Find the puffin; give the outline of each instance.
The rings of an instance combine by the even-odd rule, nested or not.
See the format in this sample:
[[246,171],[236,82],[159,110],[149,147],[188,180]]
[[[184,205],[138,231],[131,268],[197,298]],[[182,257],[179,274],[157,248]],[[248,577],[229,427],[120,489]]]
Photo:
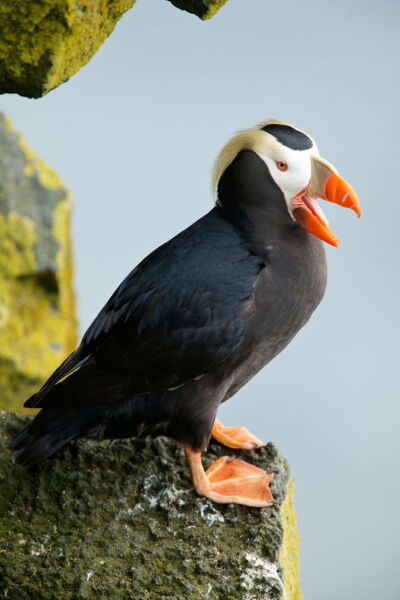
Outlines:
[[274,503],[270,485],[274,475],[235,456],[222,456],[205,471],[201,454],[206,451],[211,437],[229,448],[247,450],[262,447],[264,443],[244,427],[226,427],[216,418],[219,405],[229,399],[284,348],[307,322],[323,297],[327,280],[327,269],[323,242],[337,247],[339,243],[317,201],[321,199],[351,209],[360,217],[360,206],[355,191],[338,173],[334,166],[322,158],[313,137],[287,123],[271,119],[233,135],[217,157],[213,172],[214,207],[197,221],[152,252],[130,272],[111,296],[83,336],[79,345],[54,372],[39,390],[23,406],[42,409],[11,444],[14,463],[30,467],[44,461],[75,438],[109,439],[167,436],[183,446],[195,491],[217,503],[234,503],[252,507],[266,507]]

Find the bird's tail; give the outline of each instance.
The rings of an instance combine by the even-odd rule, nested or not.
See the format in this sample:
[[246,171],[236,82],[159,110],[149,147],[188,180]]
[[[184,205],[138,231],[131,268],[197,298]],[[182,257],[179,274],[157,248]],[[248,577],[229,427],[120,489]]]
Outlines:
[[14,463],[27,467],[33,466],[45,460],[51,456],[73,439],[79,437],[88,436],[95,437],[96,433],[90,427],[89,415],[85,411],[63,410],[44,408],[33,420],[13,441],[11,445],[13,452],[13,459]]

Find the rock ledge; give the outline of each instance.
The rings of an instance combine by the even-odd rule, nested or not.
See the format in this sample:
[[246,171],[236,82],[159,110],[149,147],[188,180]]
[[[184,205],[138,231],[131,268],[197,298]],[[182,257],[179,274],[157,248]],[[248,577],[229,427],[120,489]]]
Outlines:
[[[205,598],[212,600],[301,600],[298,573],[299,542],[293,506],[293,484],[285,461],[271,443],[261,450],[240,453],[247,460],[267,470],[276,467],[279,471],[272,485],[276,506],[263,510],[229,505],[218,505],[198,496],[192,491],[182,451],[176,444],[163,438],[153,441],[129,440],[99,443],[82,440],[72,444],[49,461],[30,471],[12,464],[8,444],[29,418],[0,411],[0,595],[13,599],[110,599],[173,600]],[[205,456],[207,464],[228,451],[213,442]]]

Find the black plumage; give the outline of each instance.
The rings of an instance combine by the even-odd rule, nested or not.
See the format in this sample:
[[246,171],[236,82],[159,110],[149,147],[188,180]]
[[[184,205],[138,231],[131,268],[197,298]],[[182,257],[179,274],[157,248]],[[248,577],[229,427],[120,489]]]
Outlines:
[[326,264],[322,242],[300,227],[290,216],[281,190],[271,176],[265,163],[254,151],[242,150],[223,173],[218,188],[220,204],[187,229],[153,252],[136,267],[119,286],[86,332],[79,346],[52,375],[39,392],[30,398],[24,405],[43,408],[29,426],[13,442],[14,460],[23,465],[32,465],[45,459],[75,437],[92,437],[101,439],[152,435],[166,435],[195,449],[206,449],[218,406],[230,397],[287,345],[309,318],[323,296],[326,283]]
[[287,147],[296,150],[305,150],[313,148],[313,143],[310,137],[304,133],[290,126],[285,124],[270,123],[260,128],[264,131],[272,135],[281,143]]

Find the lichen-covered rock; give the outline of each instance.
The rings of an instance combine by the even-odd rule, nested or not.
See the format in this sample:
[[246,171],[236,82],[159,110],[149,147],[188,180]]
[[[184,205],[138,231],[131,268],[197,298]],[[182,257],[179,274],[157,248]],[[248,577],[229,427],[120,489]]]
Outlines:
[[14,131],[9,121],[0,113],[0,407],[17,411],[24,401],[43,381],[76,345],[76,323],[74,295],[72,281],[72,266],[70,232],[71,198],[53,171],[42,162],[26,144],[23,138]]
[[[120,17],[133,6],[136,0],[1,0],[0,5],[0,93],[17,93],[23,96],[38,98],[44,95],[70,78],[82,67],[87,64],[113,30]],[[228,0],[169,0],[177,7],[197,15],[202,19],[210,19]]]
[[134,0],[3,0],[0,3],[0,93],[8,92],[36,98],[42,96],[68,79],[89,61],[112,31],[120,17],[134,5]]
[[[272,599],[301,600],[298,573],[299,542],[293,505],[293,485],[286,463],[271,443],[261,450],[240,453],[249,461],[267,470],[273,468],[280,469],[271,486],[276,502],[275,506],[261,510],[232,505],[219,505],[196,495],[192,489],[182,449],[174,442],[161,438],[154,441],[127,440],[101,443],[82,440],[71,444],[53,458],[31,471],[12,465],[8,444],[30,418],[0,412],[0,596],[12,600],[83,599],[198,600],[267,600]],[[213,442],[203,458],[207,463],[230,451]]]
[[181,9],[194,14],[204,20],[212,18],[221,7],[226,4],[227,0],[169,0],[172,4]]

